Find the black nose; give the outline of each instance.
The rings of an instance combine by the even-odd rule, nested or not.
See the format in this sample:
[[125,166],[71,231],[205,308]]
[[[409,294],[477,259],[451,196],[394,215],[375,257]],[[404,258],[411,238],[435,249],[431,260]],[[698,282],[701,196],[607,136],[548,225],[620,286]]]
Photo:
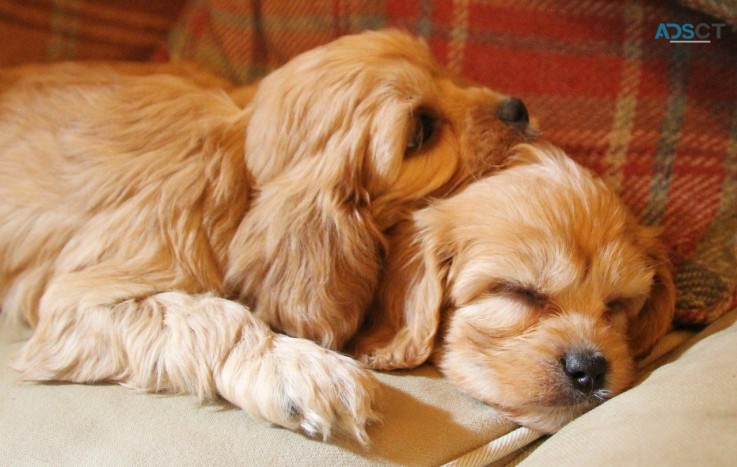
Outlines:
[[529,123],[529,114],[523,102],[519,98],[511,97],[501,102],[497,110],[497,116],[504,122],[516,124],[525,124]]
[[567,353],[561,363],[574,388],[583,392],[590,393],[596,390],[604,387],[606,373],[609,365],[603,355],[599,352],[587,350],[576,350]]

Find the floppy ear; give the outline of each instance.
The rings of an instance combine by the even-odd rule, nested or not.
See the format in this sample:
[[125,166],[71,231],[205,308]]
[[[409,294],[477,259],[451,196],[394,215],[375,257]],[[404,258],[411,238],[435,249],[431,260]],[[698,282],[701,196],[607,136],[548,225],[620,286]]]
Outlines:
[[641,228],[638,236],[641,244],[652,262],[651,266],[655,272],[649,295],[640,313],[629,325],[629,340],[632,353],[636,358],[643,357],[650,351],[655,344],[668,330],[672,322],[675,306],[675,288],[670,264],[665,247],[658,238],[658,229],[650,228]]
[[384,238],[365,207],[357,198],[361,196],[352,190],[352,180],[342,180],[338,167],[331,169],[326,166],[313,168],[315,164],[302,163],[304,170],[293,170],[283,177],[262,187],[230,245],[228,271],[225,279],[228,292],[250,306],[256,315],[275,329],[292,336],[310,339],[328,348],[338,350],[355,334],[371,301],[377,284]]
[[[355,67],[355,60],[322,48],[301,55],[263,79],[248,109],[252,113],[246,136],[246,162],[255,188],[248,211],[230,245],[228,270],[225,278],[227,291],[251,307],[258,316],[276,330],[315,341],[328,348],[339,350],[355,334],[374,295],[381,263],[384,237],[372,211],[376,189],[376,142],[377,112],[389,105],[375,93],[364,67]],[[389,135],[380,144],[387,156],[379,162],[396,172],[401,162],[403,139]]]
[[353,354],[360,360],[372,368],[385,370],[415,367],[425,362],[430,356],[433,350],[444,299],[444,284],[448,266],[447,255],[442,253],[436,229],[418,228],[416,222],[406,222],[399,225],[389,238],[389,254],[384,275],[378,290],[378,295],[363,330],[356,339]]

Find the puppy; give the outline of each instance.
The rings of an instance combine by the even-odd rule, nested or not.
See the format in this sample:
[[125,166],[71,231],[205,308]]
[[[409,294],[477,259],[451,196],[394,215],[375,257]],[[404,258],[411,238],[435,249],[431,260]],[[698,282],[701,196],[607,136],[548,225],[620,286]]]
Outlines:
[[411,368],[432,358],[442,372],[463,391],[502,410],[513,421],[546,432],[554,432],[570,420],[633,384],[633,360],[646,354],[668,328],[674,312],[674,287],[665,252],[653,229],[640,226],[618,198],[604,183],[554,148],[521,145],[504,170],[471,185],[454,197],[442,200],[414,214],[412,221],[398,226],[391,239],[387,271],[366,330],[358,338],[354,354],[374,369]]
[[342,432],[366,443],[365,425],[374,417],[372,404],[376,383],[360,364],[329,349],[340,349],[359,327],[377,285],[388,229],[431,196],[440,196],[499,165],[511,145],[532,138],[522,102],[455,79],[434,62],[425,44],[393,30],[345,37],[297,57],[252,88],[235,91],[244,108],[201,75],[189,78],[185,69],[154,67],[123,65],[66,64],[10,70],[0,74],[0,301],[5,317],[24,321],[36,329],[16,363],[26,380],[110,381],[145,390],[195,393],[202,398],[221,396],[256,417],[319,437]]

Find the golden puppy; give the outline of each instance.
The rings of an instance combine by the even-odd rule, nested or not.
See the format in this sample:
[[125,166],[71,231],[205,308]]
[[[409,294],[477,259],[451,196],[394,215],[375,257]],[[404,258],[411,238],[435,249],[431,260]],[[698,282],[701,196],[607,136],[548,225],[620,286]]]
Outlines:
[[26,380],[111,381],[146,390],[196,393],[205,399],[219,395],[253,415],[287,427],[325,436],[340,430],[365,443],[365,424],[374,416],[371,403],[376,382],[357,362],[326,349],[339,349],[356,332],[377,285],[387,230],[429,196],[439,196],[498,165],[511,145],[529,138],[527,113],[521,102],[457,80],[437,66],[424,44],[396,31],[348,36],[297,57],[252,88],[235,92],[244,108],[198,73],[189,80],[187,70],[156,66],[67,64],[11,70],[0,74],[0,300],[3,314],[36,327],[17,364]]
[[414,214],[413,221],[400,225],[391,240],[386,276],[379,290],[379,303],[369,320],[368,330],[357,339],[355,354],[375,369],[409,368],[421,364],[431,357],[445,375],[463,391],[504,411],[513,421],[550,433],[586,410],[629,387],[633,382],[633,359],[644,355],[668,329],[674,310],[674,287],[663,247],[658,243],[653,229],[639,226],[620,200],[602,182],[556,149],[522,145],[506,169],[471,185],[452,198],[442,200]]

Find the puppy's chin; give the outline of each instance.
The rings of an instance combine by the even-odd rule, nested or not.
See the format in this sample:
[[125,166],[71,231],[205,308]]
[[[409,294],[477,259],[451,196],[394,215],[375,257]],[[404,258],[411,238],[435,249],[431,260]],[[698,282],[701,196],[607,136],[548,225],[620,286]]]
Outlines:
[[555,433],[572,420],[595,407],[597,404],[593,402],[587,402],[578,404],[558,406],[535,406],[516,408],[514,409],[495,406],[504,413],[506,417],[518,424],[549,434]]
[[[500,298],[491,298],[460,308],[446,322],[444,339],[433,358],[445,375],[462,391],[502,411],[511,420],[527,427],[549,433],[555,432],[568,422],[629,387],[634,380],[633,363],[624,334],[608,323],[573,312],[546,315],[533,312],[526,307]],[[566,371],[564,362],[566,354],[578,349],[590,349],[606,357],[606,369],[601,387],[582,390],[576,387],[571,376]],[[493,314],[497,319],[489,319]]]

